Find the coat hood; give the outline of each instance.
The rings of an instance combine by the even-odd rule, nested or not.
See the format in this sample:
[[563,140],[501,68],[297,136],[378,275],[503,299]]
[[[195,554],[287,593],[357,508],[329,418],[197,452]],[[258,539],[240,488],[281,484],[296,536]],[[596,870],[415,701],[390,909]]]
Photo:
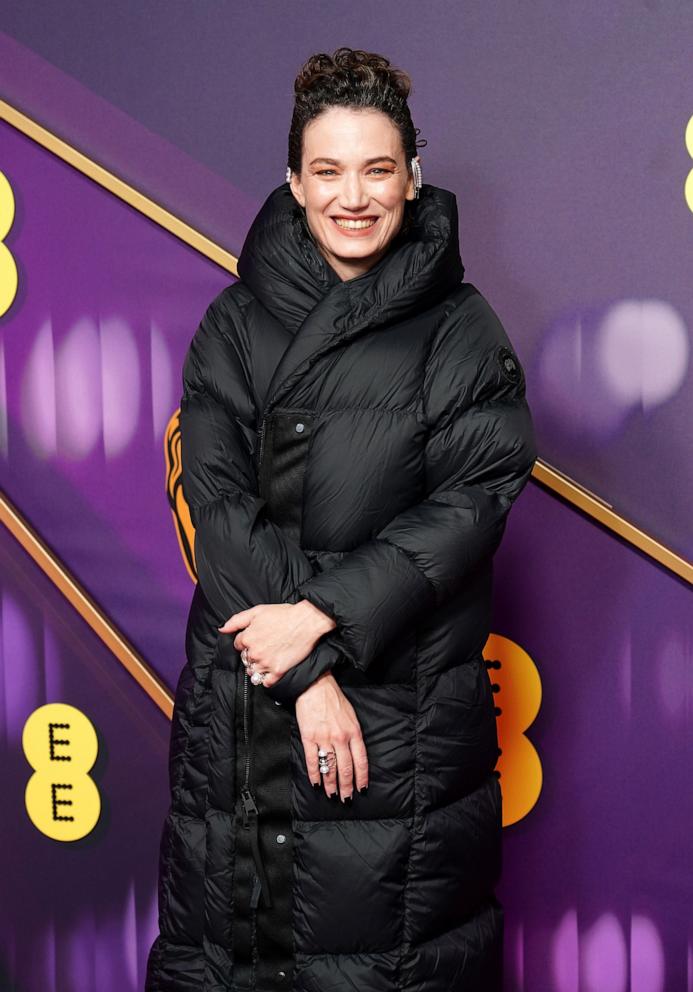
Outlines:
[[411,313],[427,308],[455,288],[463,280],[464,268],[460,257],[456,195],[450,191],[424,183],[418,199],[406,203],[404,224],[385,254],[368,272],[345,281],[340,278],[321,253],[308,227],[303,208],[298,204],[286,182],[270,193],[249,229],[238,262],[238,274],[254,295],[287,330],[294,334],[319,303],[324,303],[336,330],[343,331],[377,316],[377,323],[404,318]]

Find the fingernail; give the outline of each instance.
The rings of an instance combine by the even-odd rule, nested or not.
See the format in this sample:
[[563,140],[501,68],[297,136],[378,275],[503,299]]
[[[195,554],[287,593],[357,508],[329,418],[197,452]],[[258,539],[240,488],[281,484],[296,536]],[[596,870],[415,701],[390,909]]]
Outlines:
[[317,789],[321,787],[321,782],[314,782],[313,785],[314,789]]
[[337,797],[338,793],[336,790],[330,794],[329,797],[329,798],[333,798]]
[[352,797],[353,796],[350,795],[343,797],[342,802],[345,803],[351,803],[352,801]]
[[368,788],[368,786],[361,787],[363,788],[358,789],[359,794],[366,793]]

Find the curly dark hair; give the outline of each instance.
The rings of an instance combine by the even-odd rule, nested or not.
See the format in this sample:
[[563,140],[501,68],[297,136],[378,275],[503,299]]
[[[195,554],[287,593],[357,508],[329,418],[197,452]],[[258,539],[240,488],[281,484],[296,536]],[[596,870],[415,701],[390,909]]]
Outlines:
[[347,47],[339,47],[332,56],[322,53],[311,56],[301,68],[294,83],[295,103],[288,141],[288,164],[293,173],[301,173],[303,132],[309,122],[331,107],[372,108],[387,114],[398,129],[401,136],[408,171],[411,172],[411,158],[417,155],[417,147],[427,143],[425,139],[417,140],[420,129],[414,128],[407,100],[412,86],[410,76],[401,69],[392,67],[389,60],[381,55]]

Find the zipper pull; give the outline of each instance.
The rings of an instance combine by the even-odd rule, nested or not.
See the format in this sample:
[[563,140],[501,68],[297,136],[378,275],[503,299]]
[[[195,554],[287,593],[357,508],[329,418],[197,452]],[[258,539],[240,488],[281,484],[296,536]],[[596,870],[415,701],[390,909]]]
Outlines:
[[265,905],[271,908],[272,902],[268,882],[260,850],[258,831],[258,809],[251,791],[247,786],[243,786],[240,792],[242,805],[244,826],[249,829],[251,816],[253,817],[252,828],[250,835],[250,843],[253,857],[256,867],[256,876],[251,897],[251,906],[257,907],[261,895],[264,891]]
[[243,825],[247,828],[249,824],[250,817],[253,813],[257,816],[259,812],[251,792],[247,787],[243,786],[241,789],[241,798],[243,818]]
[[262,891],[262,885],[258,874],[256,874],[252,893],[250,903],[251,908],[257,909]]
[[247,817],[251,812],[258,814],[258,809],[256,805],[252,794],[248,788],[244,786],[241,790],[241,797],[244,811]]

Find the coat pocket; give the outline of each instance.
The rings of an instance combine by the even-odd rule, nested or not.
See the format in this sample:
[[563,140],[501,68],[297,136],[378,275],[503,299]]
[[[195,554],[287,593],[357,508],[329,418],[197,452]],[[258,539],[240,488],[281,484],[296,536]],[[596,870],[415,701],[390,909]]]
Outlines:
[[[480,653],[469,660],[446,669],[432,683],[427,695],[427,716],[426,725],[419,738],[420,749],[425,764],[435,767],[442,748],[447,756],[445,767],[434,782],[435,791],[460,795],[479,786],[491,773],[497,761],[498,743],[494,698],[485,662]],[[433,803],[441,798],[433,797]]]

